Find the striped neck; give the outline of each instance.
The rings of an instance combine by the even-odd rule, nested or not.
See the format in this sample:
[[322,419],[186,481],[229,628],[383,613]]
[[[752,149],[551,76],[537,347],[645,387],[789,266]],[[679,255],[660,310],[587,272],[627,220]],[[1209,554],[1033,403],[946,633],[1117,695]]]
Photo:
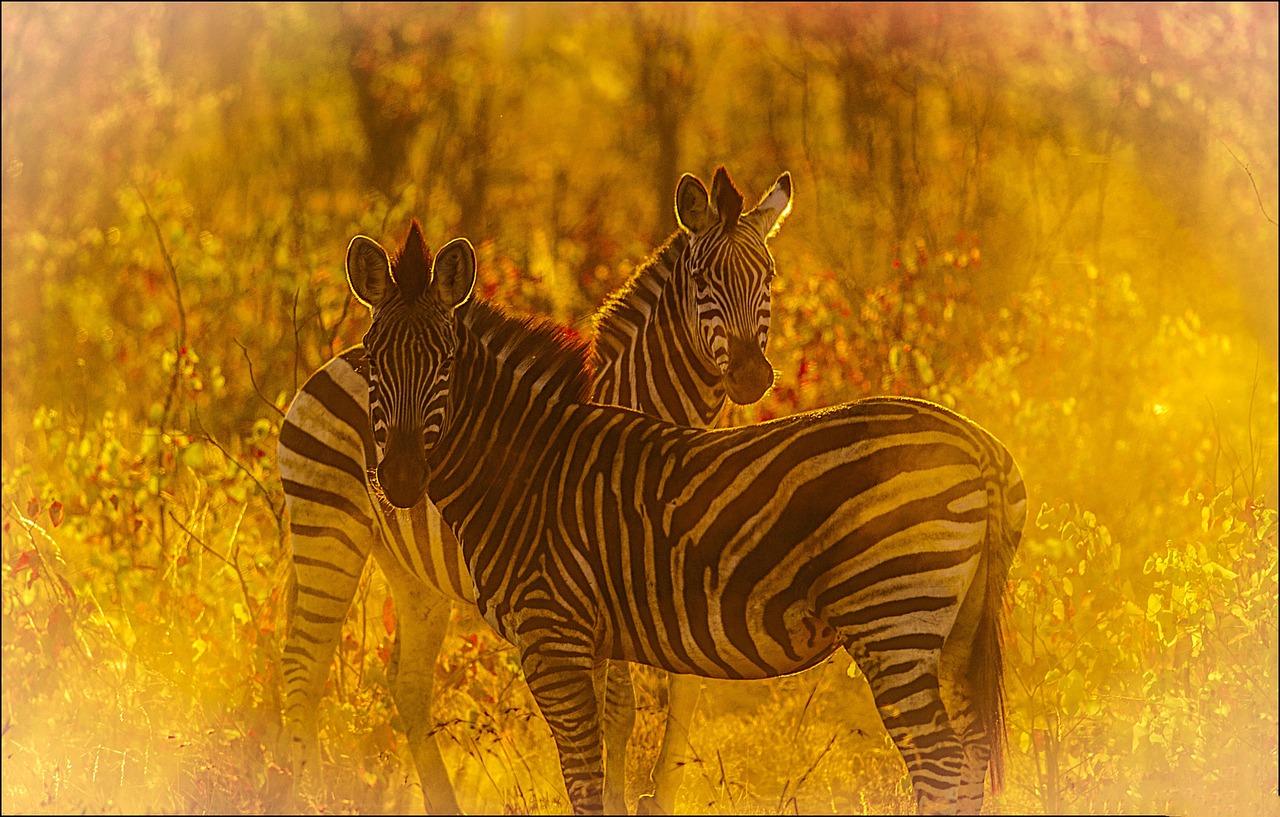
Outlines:
[[700,351],[699,341],[692,331],[696,321],[692,288],[682,265],[690,242],[688,234],[678,229],[596,313],[592,360],[595,377],[591,400],[626,407],[681,425],[704,428],[713,424],[723,409],[726,398],[719,371]]
[[[590,402],[589,347],[554,324],[514,318],[481,301],[476,300],[459,312],[458,337],[452,379],[459,387],[451,392],[450,420],[439,445],[426,452],[430,499],[456,534],[474,577],[476,548],[495,538],[493,529],[509,520],[503,506],[514,488],[524,487],[536,472],[541,454],[554,446],[550,441],[563,427],[562,420],[575,411],[599,409]],[[478,590],[485,583],[476,576]]]

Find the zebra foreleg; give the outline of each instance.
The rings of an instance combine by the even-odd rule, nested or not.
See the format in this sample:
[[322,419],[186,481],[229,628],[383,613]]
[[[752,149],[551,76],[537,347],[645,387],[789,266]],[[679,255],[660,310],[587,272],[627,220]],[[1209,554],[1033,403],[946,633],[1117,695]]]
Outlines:
[[421,786],[426,814],[461,814],[452,784],[440,752],[433,710],[436,667],[440,650],[450,629],[451,602],[409,573],[390,554],[376,553],[378,561],[389,581],[397,611],[396,642],[399,661],[392,685],[393,696],[407,736]]
[[689,736],[693,717],[705,682],[702,678],[668,673],[669,687],[666,724],[657,761],[653,770],[654,794],[640,797],[637,807],[637,814],[671,814],[675,812],[677,794],[683,781],[686,766],[692,759]]
[[604,814],[602,748],[597,681],[603,681],[603,667],[587,654],[587,646],[581,645],[582,657],[567,655],[580,645],[566,643],[563,630],[547,641],[546,650],[522,649],[523,671],[532,694],[555,739],[567,793],[574,812],[580,814]]

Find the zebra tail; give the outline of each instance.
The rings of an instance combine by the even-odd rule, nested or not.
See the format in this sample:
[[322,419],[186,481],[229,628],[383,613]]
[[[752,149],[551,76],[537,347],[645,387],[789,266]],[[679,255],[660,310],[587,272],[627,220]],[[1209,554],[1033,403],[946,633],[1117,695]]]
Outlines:
[[[990,746],[989,770],[993,792],[1000,792],[1003,783],[1006,730],[1003,645],[1004,633],[1004,600],[1010,567],[1021,538],[1025,511],[1025,491],[1016,465],[1006,452],[1003,475],[988,480],[988,527],[985,559],[985,594],[969,666],[976,712]],[[1021,515],[1014,510],[1020,504],[1022,508]]]

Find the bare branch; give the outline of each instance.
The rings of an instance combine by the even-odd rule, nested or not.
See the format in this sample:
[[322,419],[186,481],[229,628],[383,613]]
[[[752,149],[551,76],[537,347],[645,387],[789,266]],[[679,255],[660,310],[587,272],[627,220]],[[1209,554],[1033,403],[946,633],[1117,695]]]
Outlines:
[[[165,446],[163,445],[165,430],[168,426],[172,409],[178,393],[182,368],[180,362],[182,351],[186,347],[187,323],[180,282],[174,262],[165,242],[159,225],[152,213],[146,197],[139,186],[134,182],[133,187],[143,205],[145,215],[152,228],[167,270],[172,281],[179,320],[179,331],[176,351],[178,356],[174,363],[174,370],[162,409],[158,432],[160,444],[156,454],[160,485],[164,485],[167,472],[164,466]],[[163,510],[158,513],[161,546],[163,551],[167,541],[167,532]]]
[[299,293],[299,289],[295,289],[293,301],[292,318],[295,345],[294,352],[293,381],[293,394],[296,395],[298,391],[298,372],[300,349],[300,342],[299,338],[300,328],[297,317],[297,310]]
[[246,347],[236,338],[232,339],[241,350],[248,366],[250,380],[254,388],[260,399],[278,413],[283,418],[286,413],[267,398],[257,383],[254,375],[252,362],[250,358]]
[[236,561],[220,553],[207,544],[197,535],[188,528],[173,512],[169,511],[169,516],[188,536],[205,550],[231,568],[235,574],[240,585],[246,606],[250,613],[253,620],[258,620],[258,610],[251,597],[242,571]]
[[343,309],[341,314],[334,324],[326,330],[327,340],[325,354],[332,355],[333,344],[336,339],[341,328],[348,316],[352,303],[355,299],[349,296],[344,301]]
[[1219,137],[1215,136],[1228,152],[1242,168],[1246,172],[1253,187],[1260,209],[1266,220],[1274,225],[1280,226],[1267,212],[1253,175],[1248,165],[1240,159],[1234,151]]
[[227,451],[204,427],[197,410],[194,410],[194,419],[196,424],[204,438],[218,449],[226,458],[232,462],[252,480],[262,494],[276,521],[281,549],[284,550],[284,535],[283,508],[277,508],[275,501],[268,490],[249,469]]

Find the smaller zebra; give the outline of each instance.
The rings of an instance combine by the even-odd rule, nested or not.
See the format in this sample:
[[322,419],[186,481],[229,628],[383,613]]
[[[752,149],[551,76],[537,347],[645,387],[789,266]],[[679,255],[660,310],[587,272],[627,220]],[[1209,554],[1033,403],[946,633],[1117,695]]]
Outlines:
[[1003,729],[1002,597],[1025,519],[1026,491],[1013,457],[990,433],[950,409],[915,398],[871,398],[753,426],[710,431],[674,425],[634,411],[591,403],[587,349],[555,328],[516,319],[470,296],[475,276],[475,255],[465,239],[448,244],[429,265],[425,258],[395,268],[378,243],[358,235],[347,249],[348,281],[374,317],[366,337],[371,413],[387,431],[372,487],[385,502],[407,508],[428,495],[458,538],[483,617],[520,651],[525,678],[555,738],[569,798],[576,813],[601,813],[603,782],[600,717],[605,669],[610,659],[644,663],[676,673],[730,679],[778,677],[812,667],[843,647],[866,674],[882,720],[906,764],[921,813],[980,812],[988,772],[999,783]]

